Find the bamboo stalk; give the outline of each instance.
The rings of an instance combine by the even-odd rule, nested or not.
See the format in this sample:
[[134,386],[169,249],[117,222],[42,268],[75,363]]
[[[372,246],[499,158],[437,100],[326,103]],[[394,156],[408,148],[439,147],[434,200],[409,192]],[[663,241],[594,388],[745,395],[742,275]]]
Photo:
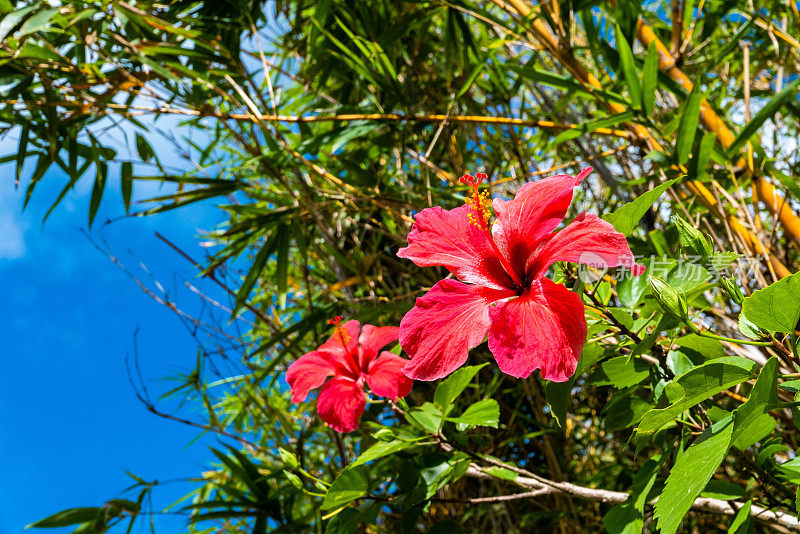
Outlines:
[[[102,107],[117,110],[158,114],[169,114],[215,118],[230,120],[296,123],[372,121],[397,122],[429,122],[474,123],[519,126],[558,130],[571,130],[584,128],[582,124],[568,124],[542,120],[531,120],[509,117],[431,114],[415,115],[393,114],[358,114],[312,115],[299,116],[295,115],[262,114],[255,109],[250,109],[250,113],[219,113],[167,106],[153,107],[140,107],[109,103]],[[630,139],[631,133],[626,130],[607,128],[597,128],[585,133]],[[88,107],[80,102],[62,101],[64,102],[36,102],[36,106],[73,107]],[[0,101],[0,105],[32,104],[32,103],[16,100]]]

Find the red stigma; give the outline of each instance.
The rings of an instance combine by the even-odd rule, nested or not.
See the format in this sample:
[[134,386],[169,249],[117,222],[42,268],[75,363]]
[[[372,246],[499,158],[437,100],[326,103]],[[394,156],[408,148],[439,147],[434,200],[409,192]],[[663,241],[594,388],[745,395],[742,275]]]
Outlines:
[[338,315],[333,318],[329,319],[328,324],[330,325],[339,326],[343,318],[343,316],[342,315]]
[[487,175],[484,173],[476,173],[476,175],[474,176],[470,174],[465,174],[459,178],[459,182],[464,184],[469,185],[473,188],[477,188],[483,180],[487,178]]

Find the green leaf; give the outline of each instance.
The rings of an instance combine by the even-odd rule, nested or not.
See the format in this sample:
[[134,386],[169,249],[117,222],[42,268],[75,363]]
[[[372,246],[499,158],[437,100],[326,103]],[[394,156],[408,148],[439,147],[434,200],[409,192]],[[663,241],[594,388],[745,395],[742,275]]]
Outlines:
[[759,340],[762,336],[757,326],[752,323],[744,316],[740,313],[738,321],[738,328],[740,332],[746,337],[753,340]]
[[625,307],[634,308],[639,302],[643,294],[649,287],[646,276],[627,276],[617,284],[617,294],[620,301]]
[[39,4],[34,4],[21,9],[19,9],[8,14],[0,20],[0,41],[4,41],[13,28],[23,20],[28,14],[39,6]]
[[146,138],[137,132],[135,138],[135,142],[138,155],[143,162],[147,162],[155,157],[155,153]]
[[575,128],[570,128],[564,131],[557,136],[550,142],[549,146],[554,147],[569,140],[576,138],[587,133],[590,133],[600,128],[607,128],[633,119],[634,115],[631,111],[627,111],[586,122]]
[[655,505],[655,517],[662,534],[675,534],[683,518],[690,508],[695,499],[705,487],[725,457],[729,448],[734,429],[733,419],[727,418],[706,429],[688,449],[678,458],[667,479],[665,487]]
[[656,455],[645,463],[638,471],[634,477],[630,495],[628,500],[611,508],[603,518],[603,525],[610,534],[641,534],[644,518],[644,508],[647,501],[647,497],[655,482],[665,456]]
[[285,310],[288,287],[288,276],[289,252],[291,229],[289,225],[284,224],[279,226],[275,231],[277,235],[276,252],[276,282],[278,293],[278,303],[280,308]]
[[668,188],[681,178],[676,178],[661,184],[622,206],[615,211],[604,216],[603,219],[613,225],[617,231],[627,236],[631,233],[641,219],[645,214]]
[[603,407],[602,412],[604,416],[603,425],[606,431],[611,432],[624,429],[634,425],[640,421],[644,414],[654,407],[651,403],[640,397],[633,395],[631,391],[618,392],[613,395],[609,402]]
[[630,96],[631,101],[636,108],[641,101],[641,90],[635,62],[630,45],[627,40],[619,24],[615,25],[615,35],[616,47],[619,54],[620,68],[624,76]]
[[29,17],[20,28],[18,32],[20,37],[26,35],[40,31],[46,28],[54,15],[58,13],[58,9],[44,9]]
[[705,171],[714,149],[716,138],[716,134],[712,132],[706,132],[702,137],[698,151],[692,155],[689,165],[688,173],[692,179],[696,179],[700,178],[706,174]]
[[753,520],[750,514],[752,501],[748,500],[743,503],[743,504],[734,518],[728,530],[729,534],[749,534],[753,529]]
[[575,375],[565,382],[556,382],[548,381],[545,385],[545,395],[550,411],[560,428],[564,429],[566,422],[567,408],[572,396],[571,394],[574,383]]
[[22,128],[16,155],[16,173],[15,184],[19,183],[24,165],[24,162],[27,156],[27,149],[30,133],[29,129],[27,125]]
[[100,205],[107,179],[107,163],[103,162],[98,162],[96,165],[96,171],[95,182],[91,193],[89,211],[89,226],[91,227]]
[[357,528],[360,521],[360,515],[359,511],[353,508],[348,508],[343,510],[333,517],[325,526],[325,534],[353,534],[357,532]]
[[245,279],[236,295],[232,316],[235,316],[236,312],[244,305],[261,273],[264,269],[269,258],[275,249],[277,238],[277,232],[273,232],[265,241],[263,246],[256,255]]
[[647,438],[691,407],[728,388],[752,378],[754,369],[757,365],[753,361],[739,357],[723,357],[708,362],[692,369],[669,383],[673,389],[675,401],[665,408],[658,408],[651,410],[645,414],[637,430],[637,440],[640,436]]
[[796,273],[778,281],[763,289],[756,291],[744,299],[740,316],[740,326],[742,317],[757,327],[772,333],[781,332],[794,332],[800,317],[800,273]]
[[688,161],[697,130],[699,119],[700,106],[704,96],[698,84],[695,84],[688,98],[678,126],[676,149],[677,160],[679,164],[684,164]]
[[88,522],[97,519],[102,509],[95,507],[84,507],[65,510],[52,515],[29,525],[25,528],[54,528],[61,527]]
[[484,399],[473,404],[460,416],[453,418],[447,418],[451,421],[466,426],[486,426],[494,428],[498,428],[499,416],[499,405],[494,399]]
[[626,356],[619,356],[606,361],[601,364],[589,378],[589,383],[597,386],[608,385],[612,385],[620,389],[632,386],[641,382],[650,376],[651,365],[643,360]]
[[654,40],[648,46],[647,54],[644,63],[642,74],[642,107],[646,115],[650,116],[654,108],[656,92],[658,82],[659,62],[658,51]]
[[519,475],[515,472],[505,468],[497,466],[492,466],[487,469],[483,470],[488,474],[494,477],[506,480],[512,481],[516,479]]
[[430,402],[426,402],[420,407],[409,412],[408,413],[409,422],[430,433],[435,433],[440,430],[443,420],[443,413],[439,408]]
[[476,375],[486,364],[463,367],[453,373],[439,384],[434,394],[434,402],[442,411],[444,415],[447,415],[453,407],[453,401],[461,394]]
[[400,440],[394,440],[390,442],[381,442],[374,445],[359,455],[359,457],[350,464],[349,467],[356,467],[366,463],[395,453],[408,448],[414,446],[415,442],[404,441]]
[[328,490],[321,506],[321,510],[325,511],[338,508],[367,495],[368,487],[368,478],[366,470],[362,467],[347,467],[336,478]]
[[730,158],[752,137],[765,121],[773,116],[789,97],[796,97],[800,84],[800,80],[796,80],[785,87],[778,93],[771,98],[756,114],[746,126],[742,130],[727,149],[727,152]]
[[720,341],[693,334],[689,334],[675,339],[675,345],[680,348],[680,352],[688,356],[695,365],[699,365],[707,360],[711,360],[725,356],[725,350]]
[[121,189],[123,201],[125,207],[126,213],[129,213],[131,201],[133,180],[132,171],[132,162],[123,162],[121,166]]
[[734,500],[744,498],[746,494],[745,488],[737,484],[721,480],[711,479],[701,493],[702,497],[712,498],[724,500]]
[[734,430],[732,438],[733,445],[739,449],[744,450],[770,433],[775,428],[775,422],[767,412],[778,401],[777,388],[778,360],[773,356],[764,365],[746,402],[733,412]]

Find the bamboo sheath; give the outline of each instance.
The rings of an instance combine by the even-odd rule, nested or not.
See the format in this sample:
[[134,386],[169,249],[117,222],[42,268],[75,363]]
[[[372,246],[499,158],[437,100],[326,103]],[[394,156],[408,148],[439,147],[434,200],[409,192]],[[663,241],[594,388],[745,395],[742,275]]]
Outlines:
[[[530,30],[541,43],[557,59],[582,83],[587,86],[587,90],[603,88],[601,82],[579,62],[570,49],[562,46],[560,40],[540,18],[532,16],[532,8],[523,0],[492,0],[496,5],[508,12],[510,7],[519,15],[528,21]],[[766,247],[752,232],[733,215],[727,214],[709,189],[702,183],[696,180],[686,183],[689,190],[710,210],[720,219],[725,219],[730,227],[754,254],[765,255],[778,277],[785,277],[791,273]],[[654,40],[659,52],[659,67],[689,91],[692,86],[690,80],[676,65],[669,52],[650,29],[640,19],[638,29],[638,37],[646,47]],[[779,216],[787,231],[796,241],[800,242],[800,221],[775,193],[774,187],[763,180],[758,180],[758,190],[761,197],[769,207],[779,212]],[[704,126],[717,134],[717,139],[726,147],[732,143],[734,136],[704,100],[701,106],[701,119]],[[627,127],[653,150],[664,151],[664,147],[650,134],[646,127],[635,123],[626,123]],[[613,113],[621,113],[627,109],[619,103],[604,101],[604,105]],[[616,0],[610,0],[613,6]]]

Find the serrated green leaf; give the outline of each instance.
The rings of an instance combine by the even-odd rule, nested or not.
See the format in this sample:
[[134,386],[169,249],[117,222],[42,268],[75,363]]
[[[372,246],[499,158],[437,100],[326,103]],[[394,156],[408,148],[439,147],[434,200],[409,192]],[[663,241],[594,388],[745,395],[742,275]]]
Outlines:
[[343,470],[336,478],[328,490],[321,506],[321,510],[325,511],[338,508],[365,496],[368,490],[368,478],[366,470],[362,467],[357,466],[352,468],[349,467]]
[[654,484],[665,457],[661,455],[657,455],[650,459],[639,469],[634,477],[632,486],[628,500],[611,508],[603,518],[603,525],[610,534],[641,534],[644,518],[644,507],[647,501],[647,497]]
[[477,374],[486,364],[482,364],[477,366],[468,366],[460,368],[445,379],[438,385],[434,394],[434,402],[442,411],[446,416],[452,408],[454,400],[465,390],[468,385]]
[[756,291],[744,299],[740,316],[740,331],[742,317],[746,318],[748,322],[755,326],[771,333],[782,332],[793,332],[800,318],[800,273],[796,273],[782,279],[763,289]]
[[705,487],[727,454],[735,426],[731,418],[726,418],[705,430],[677,460],[667,479],[665,487],[655,505],[655,517],[662,534],[675,534],[683,518],[689,510],[695,499]]
[[612,385],[620,389],[632,386],[641,382],[650,376],[651,365],[643,360],[626,356],[619,356],[606,361],[601,364],[589,378],[589,383],[596,385]]
[[777,389],[778,360],[772,356],[764,365],[749,396],[747,401],[733,412],[734,430],[731,444],[742,451],[764,438],[775,428],[775,420],[767,413],[778,400]]
[[490,399],[484,399],[473,404],[460,416],[447,419],[458,424],[466,426],[485,426],[497,428],[499,420],[499,406],[496,400]]
[[691,407],[722,391],[752,378],[756,364],[750,360],[738,357],[724,357],[713,360],[694,368],[670,383],[673,388],[675,400],[667,407],[653,409],[646,413],[639,425],[637,432],[637,440],[640,436],[647,438]]

